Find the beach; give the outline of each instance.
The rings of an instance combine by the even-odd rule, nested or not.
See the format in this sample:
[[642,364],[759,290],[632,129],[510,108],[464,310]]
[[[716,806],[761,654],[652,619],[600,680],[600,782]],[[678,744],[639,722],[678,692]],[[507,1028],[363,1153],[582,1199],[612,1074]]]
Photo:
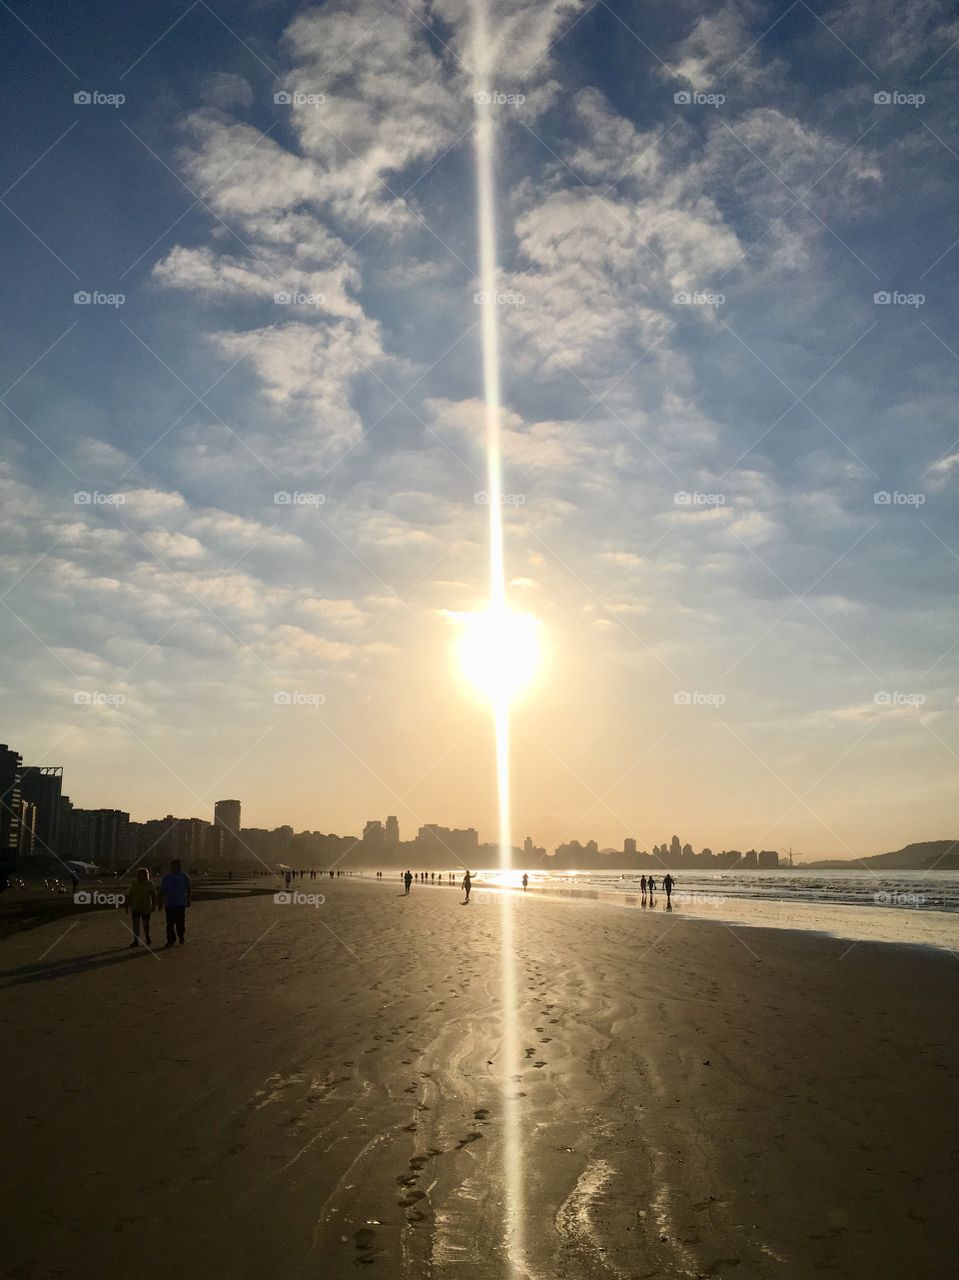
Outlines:
[[[665,911],[479,891],[468,907],[453,887],[369,881],[346,878],[296,882],[300,892],[326,901],[276,904],[270,894],[198,899],[188,913],[187,944],[168,951],[131,950],[123,913],[88,909],[14,933],[3,942],[0,975],[3,1015],[5,1276],[36,1280],[47,1277],[347,1277],[361,1270],[390,1277],[815,1277],[942,1277],[954,1269],[959,1047],[954,1027],[959,965],[952,952],[761,928],[738,929]],[[504,1062],[502,938],[511,918],[516,1061]],[[519,1193],[511,1205],[504,1184],[512,1113],[519,1137]],[[524,1244],[521,1262],[510,1258],[505,1226],[520,1217]]]

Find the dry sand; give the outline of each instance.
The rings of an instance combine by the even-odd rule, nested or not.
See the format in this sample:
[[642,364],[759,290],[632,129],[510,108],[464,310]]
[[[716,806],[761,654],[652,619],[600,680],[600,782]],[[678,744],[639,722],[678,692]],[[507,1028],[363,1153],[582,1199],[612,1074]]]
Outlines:
[[[26,1280],[57,1277],[297,1280],[373,1273],[386,1277],[508,1277],[504,1225],[499,899],[488,893],[466,908],[453,888],[367,883],[304,881],[301,890],[327,894],[324,907],[278,906],[268,897],[196,902],[190,913],[187,946],[155,955],[123,949],[130,937],[118,912],[93,911],[19,933],[2,944],[4,1277]],[[557,1277],[942,1277],[955,1275],[959,962],[951,954],[769,930],[743,930],[603,904],[546,901],[514,897],[519,1056],[515,1084],[524,1139],[526,1237],[530,1276]]]

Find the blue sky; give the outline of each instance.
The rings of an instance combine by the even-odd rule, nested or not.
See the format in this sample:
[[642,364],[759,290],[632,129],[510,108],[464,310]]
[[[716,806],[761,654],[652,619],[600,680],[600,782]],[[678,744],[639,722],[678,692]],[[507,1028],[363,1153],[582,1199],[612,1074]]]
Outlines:
[[[245,823],[355,832],[372,815],[495,828],[489,726],[452,671],[450,614],[482,600],[486,552],[472,152],[469,26],[466,0],[218,5],[101,4],[66,26],[59,5],[4,6],[3,311],[0,496],[3,736],[36,763],[63,763],[75,803],[207,816],[221,794],[241,797]],[[677,832],[698,847],[792,846],[807,855],[852,856],[955,833],[959,424],[956,420],[959,139],[955,114],[959,19],[950,5],[610,4],[494,5],[504,395],[508,568],[513,602],[542,618],[548,668],[515,720],[515,835],[651,845]]]

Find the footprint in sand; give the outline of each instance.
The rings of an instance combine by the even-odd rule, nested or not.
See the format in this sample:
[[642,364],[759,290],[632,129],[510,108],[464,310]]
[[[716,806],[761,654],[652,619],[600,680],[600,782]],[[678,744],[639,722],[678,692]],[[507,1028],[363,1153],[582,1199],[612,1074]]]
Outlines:
[[358,1256],[356,1260],[359,1264],[367,1265],[375,1263],[375,1244],[376,1240],[375,1231],[365,1226],[354,1233],[353,1240]]
[[456,1150],[462,1150],[468,1145],[477,1140],[482,1139],[483,1135],[480,1133],[475,1131],[468,1134],[456,1144]]
[[541,1068],[548,1064],[545,1061],[541,1060],[532,1064],[537,1068]]
[[489,1111],[484,1108],[474,1111],[474,1119],[481,1120],[487,1119],[489,1115]]

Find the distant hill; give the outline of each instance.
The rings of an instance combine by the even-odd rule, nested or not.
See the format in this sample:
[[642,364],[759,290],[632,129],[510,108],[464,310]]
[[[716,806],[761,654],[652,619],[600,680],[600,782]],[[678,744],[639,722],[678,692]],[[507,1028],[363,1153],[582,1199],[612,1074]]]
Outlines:
[[805,868],[851,870],[858,866],[864,866],[871,870],[959,870],[959,838],[913,843],[897,851],[884,853],[854,860],[825,860],[804,864]]

